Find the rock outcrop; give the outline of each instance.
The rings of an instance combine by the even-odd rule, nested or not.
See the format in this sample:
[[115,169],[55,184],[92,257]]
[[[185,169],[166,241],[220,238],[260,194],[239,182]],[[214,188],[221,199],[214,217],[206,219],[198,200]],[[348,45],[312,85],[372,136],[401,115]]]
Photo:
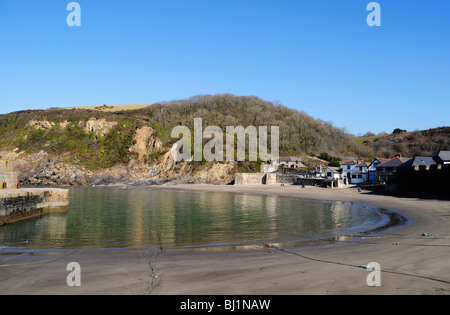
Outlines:
[[162,148],[162,142],[154,134],[154,129],[149,126],[144,126],[138,129],[137,129],[135,137],[136,143],[128,150],[132,153],[136,153],[138,157],[138,161],[147,161],[150,155],[152,155],[154,151]]
[[117,125],[117,122],[110,122],[103,118],[104,119],[100,119],[90,118],[85,124],[84,129],[86,133],[93,133],[97,136],[105,136],[111,129]]
[[[112,121],[108,121],[104,118],[100,119],[91,118],[85,122],[83,121],[78,122],[78,125],[82,127],[86,133],[92,133],[98,136],[105,136],[111,129],[117,125],[117,122]],[[58,126],[63,129],[66,128],[69,123],[67,120],[59,123],[52,122],[45,120],[40,121],[34,120],[30,120],[27,125],[36,128],[36,129],[51,130]]]
[[33,120],[31,121],[29,121],[27,125],[30,126],[31,126],[37,129],[51,130],[56,125],[54,122],[50,122],[46,120],[41,121],[37,121]]
[[29,155],[21,154],[17,156],[14,162],[14,167],[18,173],[19,181],[24,185],[51,185],[76,186],[121,185],[149,185],[179,183],[228,183],[232,181],[234,177],[233,169],[236,163],[232,162],[218,163],[210,162],[203,166],[198,170],[194,170],[192,164],[188,162],[177,162],[172,159],[170,153],[159,161],[152,164],[142,163],[136,160],[131,161],[128,165],[118,165],[110,168],[93,171],[78,165],[72,165],[63,161],[63,157],[53,158],[43,151],[38,153]]
[[[227,183],[233,180],[234,175],[233,171],[235,162],[217,163],[213,162],[203,163],[188,161],[180,161],[176,159],[179,149],[179,143],[175,143],[169,148],[164,148],[162,141],[158,138],[154,129],[148,125],[142,125],[135,130],[134,143],[129,149],[129,161],[128,165],[118,164],[112,167],[101,169],[88,169],[69,152],[56,156],[46,151],[45,145],[39,153],[28,154],[24,151],[16,149],[11,152],[0,152],[0,155],[8,155],[13,161],[21,183],[27,185],[54,185],[87,186],[123,184],[128,185],[148,185],[168,183]],[[89,118],[88,120],[70,123],[66,120],[62,122],[53,122],[45,120],[33,120],[28,122],[28,126],[51,132],[64,129],[70,124],[75,124],[82,128],[85,133],[91,133],[98,137],[104,137],[119,123],[103,119]]]

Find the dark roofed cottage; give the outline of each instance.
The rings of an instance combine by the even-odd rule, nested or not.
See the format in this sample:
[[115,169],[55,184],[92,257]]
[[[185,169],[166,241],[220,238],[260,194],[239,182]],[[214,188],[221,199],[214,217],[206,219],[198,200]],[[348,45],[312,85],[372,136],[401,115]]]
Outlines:
[[377,182],[385,185],[385,190],[393,192],[397,191],[397,187],[398,177],[397,173],[400,166],[411,159],[397,156],[380,164],[376,168]]
[[417,156],[402,165],[398,169],[397,191],[406,193],[410,193],[445,196],[450,197],[450,151],[445,151],[441,150],[430,157],[425,157]]

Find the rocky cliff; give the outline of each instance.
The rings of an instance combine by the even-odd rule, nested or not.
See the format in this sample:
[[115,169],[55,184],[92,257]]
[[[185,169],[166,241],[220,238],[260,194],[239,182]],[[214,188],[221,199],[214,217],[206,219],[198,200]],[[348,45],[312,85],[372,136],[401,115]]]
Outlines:
[[195,170],[190,163],[173,161],[170,154],[164,156],[161,161],[150,164],[141,163],[137,160],[130,161],[128,165],[117,165],[110,168],[98,170],[89,170],[82,166],[66,163],[60,158],[49,156],[46,152],[42,151],[38,153],[29,155],[23,154],[16,157],[14,161],[14,168],[18,172],[19,180],[23,185],[55,185],[86,186],[109,185],[118,185],[122,184],[139,186],[140,185],[155,185],[177,183],[230,183],[234,178],[234,173],[235,163],[231,162],[225,163],[211,163],[206,165],[201,169]]
[[[163,144],[154,133],[154,129],[149,126],[143,126],[136,129],[134,137],[135,141],[128,151],[132,157],[127,164],[120,164],[109,167],[94,170],[75,162],[67,162],[69,153],[57,156],[50,154],[44,150],[29,154],[17,148],[11,151],[0,152],[0,156],[4,156],[13,161],[15,169],[18,173],[20,183],[27,185],[66,185],[85,186],[108,185],[152,185],[176,183],[228,183],[233,180],[235,163],[208,163],[199,168],[195,168],[189,162],[176,162],[174,152],[177,148],[175,144],[163,154],[149,162],[149,158],[155,155],[155,152],[164,152]],[[87,124],[83,126],[87,132],[104,137],[115,124],[105,124],[103,120],[93,123],[90,119]],[[51,130],[56,125],[46,121],[33,121],[28,124],[34,128]]]

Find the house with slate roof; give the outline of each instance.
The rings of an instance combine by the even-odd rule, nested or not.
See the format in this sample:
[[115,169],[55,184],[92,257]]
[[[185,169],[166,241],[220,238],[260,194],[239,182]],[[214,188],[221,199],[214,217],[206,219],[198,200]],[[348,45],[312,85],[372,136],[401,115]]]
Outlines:
[[360,163],[358,163],[354,166],[353,171],[350,175],[350,182],[353,184],[358,184],[366,182],[368,179],[368,165],[363,161],[357,161]]
[[345,160],[340,162],[340,166],[342,167],[342,178],[347,178],[349,181],[351,178],[351,172],[352,174],[355,170],[356,165],[358,164],[357,161],[353,160]]
[[440,150],[440,151],[432,155],[436,162],[442,165],[450,165],[450,151],[448,151]]
[[376,173],[376,167],[381,164],[389,160],[388,158],[381,158],[377,157],[369,164],[368,169],[368,181],[372,184],[376,184],[377,180]]
[[424,157],[418,156],[404,163],[398,168],[397,179],[397,186],[396,191],[408,193],[428,194],[450,196],[450,151],[441,150],[430,157]]
[[326,167],[324,170],[324,175],[326,179],[341,179],[341,173],[340,171],[341,169],[337,167]]
[[356,184],[364,183],[368,181],[368,167],[369,165],[365,162],[361,160],[355,159],[357,160],[346,160],[339,162],[342,169],[342,178],[347,178],[349,183]]
[[262,164],[261,167],[261,171],[264,173],[269,173],[279,171],[280,166],[283,168],[299,169],[306,168],[306,167],[302,162],[302,160],[300,156],[294,157],[296,156],[292,157],[282,157],[272,158],[270,164]]
[[385,185],[385,191],[397,191],[397,183],[398,177],[397,175],[398,169],[401,165],[410,160],[411,159],[399,156],[395,156],[395,157],[384,162],[376,166],[376,173],[377,183]]

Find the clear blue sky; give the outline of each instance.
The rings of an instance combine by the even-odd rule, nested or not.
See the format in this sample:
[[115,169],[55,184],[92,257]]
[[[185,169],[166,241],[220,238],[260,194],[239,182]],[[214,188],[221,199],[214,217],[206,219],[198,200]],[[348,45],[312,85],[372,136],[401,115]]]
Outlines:
[[81,7],[81,27],[69,27],[66,23],[68,0],[0,0],[0,113],[29,109],[110,104],[141,104],[182,99],[199,94],[231,93],[237,95],[256,95],[267,101],[278,101],[288,107],[301,110],[314,117],[333,122],[336,127],[345,127],[352,133],[391,131],[396,127],[411,130],[450,125],[450,0],[417,1],[405,0],[389,0],[377,1],[381,6],[381,27],[369,27],[366,22],[368,0],[301,0],[283,1],[251,0],[131,0],[127,1],[103,0],[78,0]]

